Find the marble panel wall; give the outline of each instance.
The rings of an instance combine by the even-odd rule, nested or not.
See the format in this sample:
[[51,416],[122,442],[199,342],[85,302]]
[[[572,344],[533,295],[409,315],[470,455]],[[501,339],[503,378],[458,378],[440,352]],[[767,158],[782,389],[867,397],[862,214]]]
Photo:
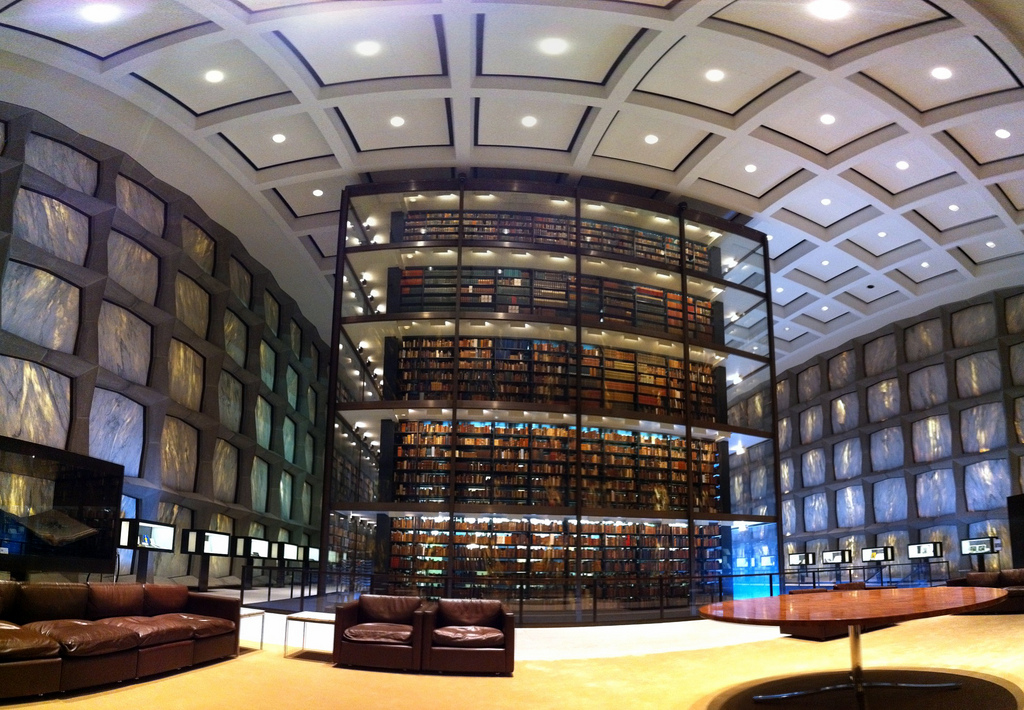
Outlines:
[[792,434],[791,419],[788,417],[783,417],[779,419],[777,428],[780,451],[788,450],[792,444]]
[[792,499],[783,500],[782,512],[783,532],[788,535],[797,532],[796,527],[796,502]]
[[867,389],[867,405],[869,422],[880,422],[898,416],[900,409],[900,389],[898,380],[894,378],[879,382]]
[[836,480],[847,480],[861,475],[863,468],[862,446],[859,437],[838,442],[833,448],[833,467]]
[[792,459],[787,458],[780,461],[781,488],[783,493],[788,493],[793,491],[795,486],[795,473]]
[[165,218],[165,203],[151,192],[134,181],[119,175],[116,180],[116,203],[119,208],[141,226],[152,234],[159,237],[163,237]]
[[13,233],[15,237],[26,241],[61,259],[79,265],[84,265],[89,245],[89,220],[86,215],[53,198],[23,189],[19,191],[15,203]]
[[279,335],[280,315],[280,306],[278,302],[269,291],[264,291],[263,297],[264,301],[264,319],[268,328],[276,335]]
[[224,330],[225,352],[241,367],[246,367],[246,358],[248,335],[248,328],[241,319],[228,309],[225,313]]
[[840,389],[852,383],[856,376],[856,353],[851,349],[829,359],[828,364],[828,375],[829,385],[831,389]]
[[312,486],[308,483],[303,483],[301,493],[300,503],[301,509],[302,522],[307,525],[311,523],[312,507]]
[[143,385],[147,384],[151,357],[151,326],[129,311],[105,300],[101,306],[98,325],[99,343],[99,362],[100,366],[130,381]]
[[25,145],[25,163],[65,185],[88,195],[95,195],[98,178],[98,162],[69,146],[30,132]]
[[822,385],[820,368],[816,366],[806,369],[797,376],[799,401],[804,402],[809,401],[820,394]]
[[151,305],[155,303],[159,285],[159,261],[158,257],[134,240],[115,231],[111,231],[108,243],[108,275],[113,280],[144,302]]
[[233,432],[240,432],[242,419],[243,397],[243,388],[241,382],[225,371],[221,371],[218,390],[219,396],[219,411],[221,423]]
[[807,532],[818,532],[828,529],[828,514],[829,512],[828,501],[825,493],[814,493],[804,498],[804,530]]
[[[225,557],[212,557],[210,560],[210,576],[217,579],[226,577],[231,574],[232,559]],[[211,516],[208,530],[230,534],[234,534],[234,520],[225,514],[216,513]]]
[[792,403],[791,400],[791,393],[790,382],[787,378],[776,382],[776,397],[778,406],[780,409],[790,407]]
[[257,397],[257,401],[255,411],[256,437],[258,445],[268,449],[270,448],[272,420],[272,412],[270,404],[263,397]]
[[286,472],[282,472],[280,477],[279,488],[281,518],[289,520],[292,516],[291,512],[292,506],[293,484],[294,479],[292,475]]
[[859,402],[856,392],[839,397],[831,401],[831,411],[832,429],[833,433],[843,433],[855,429],[859,423]]
[[261,341],[259,350],[260,362],[260,372],[263,383],[270,389],[274,389],[276,366],[276,353],[266,341]]
[[730,477],[730,492],[731,510],[738,513],[744,513],[749,512],[751,499],[748,484],[748,478],[744,472],[732,470]]
[[950,421],[948,415],[943,414],[917,421],[912,424],[912,448],[915,462],[928,462],[943,458],[947,458],[951,455],[952,447]]
[[303,463],[303,467],[307,473],[313,473],[313,466],[315,459],[315,441],[312,435],[306,432],[304,439],[303,454],[304,454]]
[[[301,328],[298,323],[293,320],[291,320],[289,324],[289,337],[291,348],[294,354],[301,356],[301,343],[302,333]],[[313,371],[316,371],[315,366]]]
[[956,360],[956,381],[957,391],[960,398],[966,398],[978,396],[999,390],[1002,386],[1000,364],[997,351],[993,350],[973,354]]
[[25,517],[49,511],[53,508],[56,482],[41,477],[21,475],[0,470],[0,510],[10,515],[18,517]]
[[286,416],[283,423],[282,429],[283,449],[283,453],[286,460],[291,463],[295,463],[296,431],[296,426],[294,421]]
[[891,334],[874,339],[865,345],[864,350],[865,371],[867,376],[874,376],[895,368],[897,363],[897,352],[895,336]]
[[[968,536],[972,538],[983,537],[995,537],[1007,542],[1010,538],[1007,518],[987,520],[975,523],[971,523],[968,527]],[[1000,553],[984,555],[985,571],[997,571],[1003,569],[1009,569],[1013,567],[1010,545],[1004,544]]]
[[880,471],[892,469],[902,466],[904,459],[904,445],[902,433],[899,427],[892,427],[872,433],[870,437],[870,450],[871,466],[873,471]]
[[124,466],[126,477],[138,478],[140,474],[145,434],[144,409],[142,405],[118,393],[96,388],[93,395],[89,424],[89,455],[100,459],[117,463]]
[[[175,552],[158,552],[150,555],[154,578],[173,578],[187,575],[189,571],[189,555],[177,552],[177,547]],[[158,503],[156,521],[161,523],[174,525],[177,531],[194,527],[193,522],[193,511],[186,507],[168,502],[162,501]]]
[[960,535],[955,524],[953,525],[941,525],[924,528],[920,530],[920,542],[940,542],[943,547],[943,558],[949,562],[950,570],[958,570],[961,565],[961,558],[959,544]]
[[802,480],[804,487],[811,487],[823,484],[825,481],[825,462],[824,451],[821,449],[814,449],[803,453],[801,462]]
[[306,411],[307,417],[312,425],[316,426],[317,420],[316,414],[317,408],[317,395],[315,390],[311,387],[307,387],[306,398]]
[[215,263],[215,243],[209,235],[197,225],[190,220],[184,219],[182,223],[182,244],[184,252],[207,274],[212,275]]
[[910,542],[910,536],[908,530],[892,530],[876,535],[876,546],[890,546],[894,548],[896,563],[907,563],[909,560],[907,552]]
[[888,479],[875,483],[872,492],[875,523],[888,523],[906,520],[908,516],[908,493],[905,479],[901,477]]
[[1002,508],[1006,506],[1006,498],[1012,493],[1012,486],[1009,463],[1005,458],[996,460],[989,460],[967,465],[964,472],[964,486],[968,511],[981,511]]
[[1012,346],[1009,351],[1011,379],[1014,385],[1020,385],[1024,384],[1024,343]]
[[209,329],[210,315],[210,295],[193,280],[182,273],[178,273],[175,281],[176,311],[177,318],[183,322],[191,331],[202,338],[206,338]]
[[904,330],[904,344],[907,361],[916,361],[942,352],[944,348],[943,343],[941,320],[935,318],[914,325]]
[[952,469],[941,469],[917,475],[915,482],[917,507],[919,516],[925,518],[937,517],[945,515],[950,515],[956,512],[956,486]]
[[79,327],[80,299],[79,289],[70,283],[48,272],[14,261],[10,261],[4,274],[0,299],[0,319],[6,331],[49,349],[67,353],[74,352]]
[[258,537],[256,538],[266,539],[266,526],[255,521],[250,523],[248,535],[252,537]]
[[162,485],[172,490],[187,492],[193,492],[195,487],[198,458],[198,430],[181,420],[173,417],[165,418],[161,442]]
[[237,259],[232,258],[229,262],[229,285],[231,290],[240,301],[247,307],[251,305],[252,289],[252,276]]
[[269,465],[262,459],[255,457],[254,459],[250,477],[251,481],[252,501],[252,509],[258,512],[266,512],[267,508],[269,485]]
[[214,499],[226,503],[235,503],[239,466],[239,454],[238,449],[222,439],[217,439],[214,455],[213,470],[213,481]]
[[205,365],[205,359],[195,350],[179,340],[172,339],[169,350],[169,394],[172,399],[187,407],[200,412],[205,381],[204,373]]
[[839,489],[836,493],[836,507],[837,525],[841,528],[859,527],[864,525],[865,517],[865,499],[863,487],[859,485]]
[[802,444],[810,444],[822,438],[822,409],[819,405],[803,411],[800,415],[800,438]]
[[293,409],[297,408],[298,389],[299,379],[298,374],[290,365],[286,370],[286,397],[289,404]]
[[934,365],[914,371],[908,377],[909,401],[912,410],[924,410],[948,401],[948,383],[945,369],[943,365]]
[[966,347],[994,339],[996,335],[995,311],[992,303],[984,303],[961,310],[952,314],[951,319],[952,339],[955,347]]
[[314,346],[310,345],[308,349],[307,354],[309,365],[313,373],[319,374],[320,370],[319,363],[319,351]]
[[982,453],[1005,447],[1007,443],[1006,430],[1005,410],[1001,401],[969,408],[960,413],[960,429],[962,450],[966,453]]
[[25,360],[0,355],[0,435],[29,441],[62,449],[66,445],[70,422],[71,390],[71,379],[53,370]]
[[1024,332],[1024,293],[1006,298],[1004,302],[1004,310],[1007,332],[1011,334],[1018,334]]

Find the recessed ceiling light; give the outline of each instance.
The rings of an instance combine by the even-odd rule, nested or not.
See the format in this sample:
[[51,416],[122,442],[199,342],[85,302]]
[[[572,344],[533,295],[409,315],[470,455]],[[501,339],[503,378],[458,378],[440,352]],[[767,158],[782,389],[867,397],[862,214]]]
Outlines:
[[951,211],[955,212],[959,210],[959,206],[955,204],[952,204],[947,208]]
[[773,235],[769,235],[771,234],[767,235],[767,241],[771,241],[773,239]]
[[381,52],[382,46],[379,42],[373,41],[362,41],[357,43],[354,48],[357,53],[363,56],[373,56]]
[[390,125],[394,127],[400,127],[405,124],[405,119],[400,116],[395,116],[390,119]]
[[757,170],[757,166],[753,164],[749,164],[744,167],[746,172],[751,173],[755,172]]
[[908,162],[903,160],[896,162],[896,165],[897,169],[902,170],[906,170],[910,167]]
[[929,268],[930,265],[929,262],[925,261],[921,263],[921,267],[924,268]]
[[995,248],[996,244],[994,241],[988,241],[987,243],[986,241],[986,246],[990,248]]
[[313,189],[312,193],[315,197],[319,197],[324,195],[324,191],[320,189]]
[[830,262],[827,260],[823,260],[821,263],[822,266],[828,266]]
[[821,309],[823,311],[828,311],[829,307],[827,306],[822,306]]
[[882,237],[883,238],[888,235],[887,234],[887,233],[883,231],[879,231],[881,232],[878,232],[878,237]]
[[521,120],[522,125],[525,127],[532,127],[536,125],[538,121],[536,117],[532,116],[524,116]]
[[776,290],[777,293],[781,293],[784,291],[783,287],[777,287]]
[[219,70],[211,70],[206,72],[204,76],[205,80],[211,83],[218,83],[222,81],[225,77],[224,73]]
[[286,139],[285,135],[280,133],[272,135],[272,140],[276,143],[283,143]]
[[829,198],[825,198],[821,200],[821,204],[825,206],[827,206],[831,204],[831,200]]
[[711,69],[705,73],[705,78],[709,81],[714,82],[718,82],[724,79],[725,74],[722,70],[716,69]]
[[541,52],[551,55],[557,55],[566,52],[569,46],[567,41],[561,38],[545,38],[538,43],[538,46]]
[[823,114],[820,118],[820,122],[826,125],[831,125],[835,123],[836,119],[833,115],[829,114]]
[[1010,131],[1001,128],[995,131],[996,138],[1004,139],[1009,138],[1011,135]]
[[657,143],[659,141],[659,137],[653,134],[648,134],[650,135],[645,136],[644,141],[648,144],[652,145]]
[[931,72],[931,76],[936,79],[942,80],[946,80],[952,77],[952,71],[945,67],[935,67]]
[[116,20],[121,16],[122,11],[118,6],[108,3],[95,3],[84,6],[79,12],[79,15],[84,19],[90,22],[97,23],[108,23]]
[[850,7],[849,3],[842,0],[815,0],[807,5],[807,10],[816,17],[827,20],[837,20],[846,17],[850,12]]

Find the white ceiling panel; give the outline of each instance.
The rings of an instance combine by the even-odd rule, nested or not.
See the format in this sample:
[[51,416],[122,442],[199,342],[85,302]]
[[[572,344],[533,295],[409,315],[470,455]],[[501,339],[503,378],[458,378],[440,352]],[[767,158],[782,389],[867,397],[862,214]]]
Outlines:
[[891,215],[873,221],[852,231],[845,239],[877,257],[885,255],[899,248],[918,241],[922,238],[921,232],[916,227],[906,220],[896,215]]
[[345,185],[337,179],[323,179],[314,181],[285,185],[275,188],[280,196],[285,202],[294,215],[300,217],[331,212],[336,212],[340,209],[341,197]]
[[961,145],[979,165],[1013,157],[1024,155],[1024,103],[1015,103],[972,116],[970,120],[948,129],[949,135]]
[[951,191],[938,198],[929,201],[915,210],[939,231],[945,231],[969,223],[978,221],[993,216],[993,208],[984,193],[963,188]]
[[891,194],[895,194],[955,171],[954,167],[948,162],[940,157],[926,142],[917,140],[901,140],[888,143],[870,153],[867,159],[854,165],[855,170],[879,185]]
[[[617,114],[607,129],[594,153],[597,156],[617,159],[674,171],[686,157],[708,134],[704,131],[687,125],[681,118],[655,115],[626,109]],[[645,139],[649,135],[657,136],[658,142],[650,144]]]
[[[576,105],[507,94],[482,97],[477,105],[476,138],[477,145],[490,146],[513,146],[564,151],[570,150],[588,108],[584,105]],[[522,121],[529,116],[537,120],[528,128]]]
[[1024,237],[1019,230],[1008,229],[1000,233],[991,234],[973,239],[958,246],[974,264],[984,264],[1003,259],[1024,254]]
[[701,179],[708,180],[731,188],[755,197],[760,197],[784,180],[801,169],[801,163],[791,154],[779,148],[765,144],[754,138],[748,137],[728,143],[728,147],[714,153],[713,160],[705,161],[700,175]]
[[[330,147],[309,115],[302,113],[262,121],[245,127],[231,127],[221,133],[256,170],[283,164],[332,154]],[[283,135],[286,139],[279,143],[272,138],[276,135]]]
[[919,257],[899,266],[897,270],[917,284],[923,284],[957,270],[957,263],[951,256],[943,252],[930,253],[924,258]]
[[869,205],[869,201],[858,191],[835,180],[825,177],[820,177],[807,184],[782,200],[782,206],[786,209],[814,222],[823,227],[827,227],[856,212]]
[[[379,98],[373,102],[359,102],[341,107],[340,113],[360,152],[402,147],[446,146],[451,144],[447,103],[442,99]],[[398,127],[391,123],[395,118],[400,118],[405,122]]]
[[996,185],[1010,201],[1016,210],[1024,210],[1024,178],[1020,178],[1000,182]]

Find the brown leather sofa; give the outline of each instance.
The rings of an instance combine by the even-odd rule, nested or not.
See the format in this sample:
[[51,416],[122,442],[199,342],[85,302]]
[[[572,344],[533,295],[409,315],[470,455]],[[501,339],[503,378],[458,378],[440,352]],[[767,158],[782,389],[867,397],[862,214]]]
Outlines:
[[335,632],[333,660],[336,665],[369,667],[399,670],[419,670],[421,666],[421,654],[423,621],[422,602],[418,597],[363,594],[358,600],[340,605],[336,608]]
[[425,611],[423,625],[422,670],[463,673],[492,673],[512,675],[514,668],[515,619],[513,613],[504,609],[500,601],[473,599],[440,599],[436,606]]
[[1004,588],[1009,594],[1002,602],[967,614],[1007,614],[1024,612],[1024,569],[1008,569],[995,572],[968,572],[965,577],[947,580],[946,586],[971,586]]
[[144,677],[238,654],[240,601],[234,598],[195,593],[180,585],[148,584],[25,583],[0,581],[0,674],[0,699],[73,690]]

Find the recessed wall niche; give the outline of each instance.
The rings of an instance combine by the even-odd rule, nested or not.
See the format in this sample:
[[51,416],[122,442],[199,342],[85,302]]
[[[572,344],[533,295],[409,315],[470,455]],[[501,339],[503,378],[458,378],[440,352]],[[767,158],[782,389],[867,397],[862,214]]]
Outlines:
[[950,421],[948,415],[939,415],[912,422],[912,449],[915,462],[929,462],[951,456],[952,448]]
[[816,366],[805,369],[798,376],[798,390],[800,403],[809,401],[821,393],[821,370]]
[[903,465],[904,457],[904,443],[902,433],[899,427],[890,427],[870,434],[870,458],[873,471],[882,471],[896,468]]
[[246,367],[246,358],[248,334],[247,326],[240,318],[231,311],[225,311],[224,328],[225,353],[241,367]]
[[859,401],[857,393],[853,392],[831,400],[831,409],[832,429],[833,433],[842,433],[850,431],[858,427],[859,421]]
[[164,422],[163,433],[161,439],[161,457],[162,485],[173,490],[184,492],[194,492],[198,459],[199,431],[182,420],[172,417],[167,417]]
[[825,461],[823,449],[813,449],[803,454],[801,462],[802,479],[804,487],[811,487],[823,484],[825,481]]
[[286,472],[282,472],[280,478],[279,486],[280,506],[280,517],[284,519],[291,519],[291,514],[293,487],[293,476]]
[[220,420],[223,425],[232,431],[237,432],[241,430],[243,407],[243,387],[240,381],[225,371],[222,371],[219,379],[218,395]]
[[833,467],[836,480],[846,480],[859,476],[862,472],[863,463],[861,442],[859,438],[853,438],[837,443],[833,449]]
[[205,359],[196,351],[192,348],[178,340],[172,339],[169,352],[169,372],[170,376],[169,393],[172,399],[193,410],[197,411],[201,409],[204,380]]
[[865,371],[867,376],[874,376],[895,368],[897,363],[897,356],[895,336],[890,334],[875,339],[867,343],[864,348],[864,355]]
[[932,518],[956,513],[956,487],[952,469],[940,469],[917,475],[915,480],[918,515],[924,518]]
[[795,484],[795,476],[793,462],[791,458],[781,459],[780,464],[781,488],[783,493],[788,493],[794,490]]
[[118,393],[96,388],[93,394],[89,430],[89,456],[117,463],[125,468],[125,476],[136,478],[140,476],[145,431],[144,422],[144,409],[142,405]]
[[865,500],[863,487],[858,485],[842,488],[836,492],[836,506],[837,526],[841,528],[859,527],[864,525],[865,517]]
[[295,422],[286,416],[282,426],[282,438],[283,454],[286,460],[290,463],[295,463],[295,450],[296,428]]
[[275,382],[276,362],[276,353],[270,345],[265,341],[261,341],[259,349],[261,378],[263,382],[269,389],[273,390]]
[[213,472],[213,493],[216,500],[226,503],[234,503],[238,479],[239,455],[238,449],[222,439],[217,439],[214,453]]
[[868,417],[870,422],[880,422],[898,416],[900,409],[900,391],[899,382],[895,377],[878,383],[868,388],[867,393]]
[[908,497],[906,481],[903,477],[887,479],[874,484],[872,491],[874,519],[876,523],[891,523],[906,520],[908,516]]
[[1007,332],[1011,334],[1016,334],[1024,332],[1024,293],[1006,298],[1004,302],[1004,310]]
[[0,300],[0,319],[6,331],[49,349],[67,353],[74,352],[78,332],[80,308],[79,304],[80,292],[74,285],[48,272],[11,260],[3,276],[2,293]]
[[0,355],[0,391],[5,393],[0,399],[0,435],[21,439],[62,449],[66,444],[70,421],[71,379],[49,368],[26,360]]
[[239,262],[233,258],[229,260],[229,281],[230,289],[245,307],[250,307],[251,303],[252,287],[252,277],[249,271]]
[[829,509],[826,494],[823,492],[812,494],[804,498],[804,530],[807,532],[816,532],[828,529],[828,519]]
[[808,409],[801,413],[800,418],[801,444],[809,444],[822,438],[822,410],[820,406],[816,406]]
[[271,405],[262,397],[257,397],[255,412],[256,434],[257,443],[264,448],[270,448],[271,437],[272,415]]
[[792,444],[792,434],[791,419],[787,417],[780,418],[777,426],[780,451],[788,450]]
[[269,466],[267,462],[257,456],[253,461],[253,465],[250,476],[251,492],[251,505],[253,509],[258,512],[266,512],[267,508],[269,484]]
[[280,311],[280,306],[278,302],[269,291],[264,291],[264,318],[267,325],[271,332],[278,336],[279,331]]
[[1007,498],[1011,493],[1012,489],[1009,462],[1004,459],[983,461],[967,465],[964,474],[964,484],[968,511],[980,511],[996,509],[1005,507]]

